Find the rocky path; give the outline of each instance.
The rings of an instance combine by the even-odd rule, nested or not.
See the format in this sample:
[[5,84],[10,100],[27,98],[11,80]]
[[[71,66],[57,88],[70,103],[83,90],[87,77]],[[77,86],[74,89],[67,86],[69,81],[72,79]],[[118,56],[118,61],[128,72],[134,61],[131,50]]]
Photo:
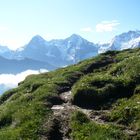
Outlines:
[[55,116],[59,116],[64,117],[65,115],[69,115],[66,113],[70,113],[77,110],[78,111],[80,111],[87,115],[89,119],[99,124],[104,124],[106,123],[102,116],[104,114],[110,111],[108,110],[103,110],[99,111],[88,109],[84,109],[79,107],[75,105],[72,105],[71,102],[71,91],[67,91],[69,92],[65,92],[61,94],[60,93],[60,97],[64,102],[64,103],[60,105],[56,105],[52,106],[51,110],[52,108],[54,115]]
[[52,108],[50,109],[52,109],[54,114],[54,118],[60,119],[59,120],[60,130],[59,130],[62,135],[62,140],[70,140],[69,133],[70,132],[69,125],[69,121],[71,113],[77,109],[77,107],[71,104],[71,91],[67,91],[69,92],[65,92],[61,94],[60,93],[60,97],[63,101],[64,102],[60,105],[56,105],[52,106]]
[[[95,122],[99,124],[114,124],[110,122],[109,122],[104,118],[104,114],[108,113],[111,111],[109,110],[97,110],[85,109],[78,107],[74,105],[72,105],[71,100],[71,91],[66,92],[62,93],[59,95],[60,97],[63,101],[63,103],[59,105],[53,105],[52,108],[51,108],[54,114],[54,118],[59,122],[59,129],[61,130],[59,130],[62,135],[62,140],[70,140],[69,133],[70,133],[69,124],[69,120],[72,112],[76,111],[80,111],[87,115],[87,116],[90,120]],[[133,135],[132,136],[136,134],[136,132],[135,132],[128,128],[128,127],[116,124],[114,125],[121,127],[124,132],[125,133],[129,135]]]

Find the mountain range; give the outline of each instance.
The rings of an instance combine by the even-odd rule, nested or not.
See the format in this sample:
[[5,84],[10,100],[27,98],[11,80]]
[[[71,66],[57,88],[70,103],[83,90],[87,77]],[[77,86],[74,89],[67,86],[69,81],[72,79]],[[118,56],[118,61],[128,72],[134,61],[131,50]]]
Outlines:
[[29,69],[36,70],[40,70],[41,68],[45,68],[50,70],[54,68],[54,67],[46,62],[39,61],[37,60],[33,60],[29,58],[25,58],[21,60],[11,59],[7,59],[5,58],[0,56],[0,66],[1,66],[0,70],[0,74],[6,73],[10,73],[15,74],[22,72],[20,71],[25,71]]
[[[65,39],[57,39],[49,41],[47,41],[40,36],[38,35],[34,36],[28,44],[22,47],[21,47],[14,51],[5,46],[0,46],[0,63],[2,68],[4,69],[0,71],[1,72],[7,72],[16,73],[22,71],[26,69],[33,69],[44,68],[48,70],[52,70],[57,68],[60,67],[64,67],[68,65],[77,63],[82,60],[95,56],[101,53],[103,53],[109,50],[120,50],[139,47],[140,45],[140,31],[136,30],[137,31],[130,31],[116,36],[109,42],[111,43],[101,44],[97,44],[90,42],[78,35],[74,34],[69,37]],[[6,68],[10,65],[10,69],[13,68],[11,71]]]

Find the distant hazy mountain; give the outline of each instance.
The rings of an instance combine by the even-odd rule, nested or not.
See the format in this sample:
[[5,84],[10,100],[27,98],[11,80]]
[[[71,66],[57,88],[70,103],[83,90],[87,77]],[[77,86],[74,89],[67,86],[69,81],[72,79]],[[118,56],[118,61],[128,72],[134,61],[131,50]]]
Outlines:
[[0,74],[6,73],[10,73],[14,74],[19,73],[26,70],[30,69],[34,70],[45,69],[50,70],[55,69],[55,67],[45,62],[41,62],[41,61],[34,60],[27,58],[26,58],[22,60],[7,59],[0,56]]
[[14,54],[14,51],[10,50],[7,46],[1,46],[0,44],[0,56],[2,56],[9,59],[12,59]]

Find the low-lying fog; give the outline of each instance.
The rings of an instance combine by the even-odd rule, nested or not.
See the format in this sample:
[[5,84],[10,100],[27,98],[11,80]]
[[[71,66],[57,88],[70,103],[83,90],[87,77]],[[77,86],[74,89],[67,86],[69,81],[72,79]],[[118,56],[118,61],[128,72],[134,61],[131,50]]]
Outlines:
[[37,74],[45,72],[47,72],[47,70],[42,69],[37,71],[35,70],[27,70],[23,72],[16,74],[0,74],[0,94],[1,94],[8,90],[9,89],[17,87],[19,82],[23,81],[26,77],[27,76],[31,74]]

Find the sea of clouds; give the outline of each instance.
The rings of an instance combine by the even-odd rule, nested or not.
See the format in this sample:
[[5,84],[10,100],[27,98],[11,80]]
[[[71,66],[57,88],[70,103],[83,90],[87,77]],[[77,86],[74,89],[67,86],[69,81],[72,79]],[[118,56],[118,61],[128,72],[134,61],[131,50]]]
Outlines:
[[17,87],[19,82],[23,81],[28,75],[33,74],[37,74],[45,72],[49,72],[47,70],[41,69],[40,70],[36,71],[38,70],[27,70],[23,72],[16,74],[0,74],[0,94],[1,94],[8,90],[9,89]]

